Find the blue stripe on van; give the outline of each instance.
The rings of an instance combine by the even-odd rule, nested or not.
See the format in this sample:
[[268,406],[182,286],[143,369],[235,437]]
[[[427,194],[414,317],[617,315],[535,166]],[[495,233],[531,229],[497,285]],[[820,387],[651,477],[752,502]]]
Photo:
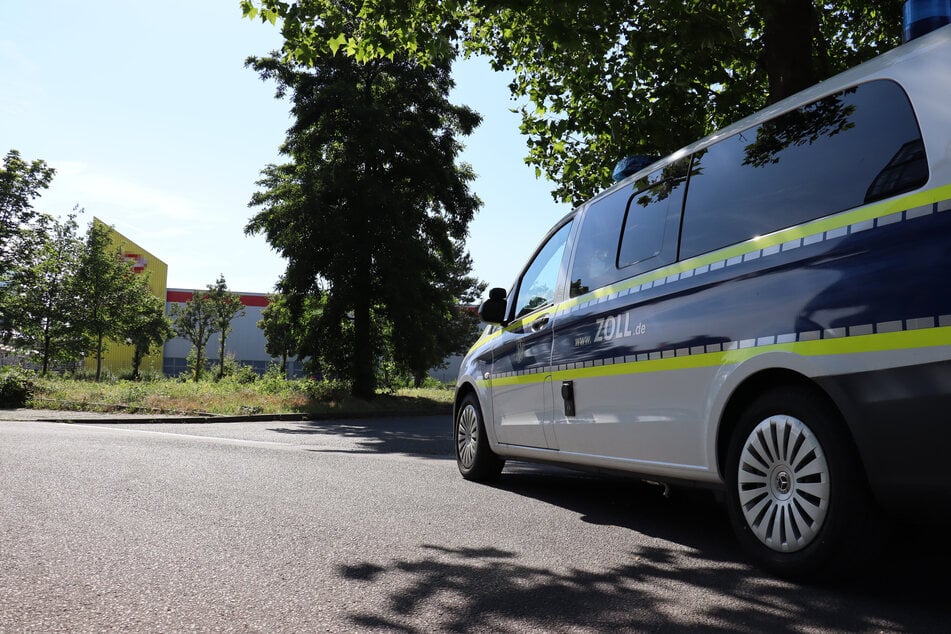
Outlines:
[[[772,344],[881,333],[951,324],[951,294],[943,290],[951,270],[951,214],[942,213],[949,205],[935,204],[911,209],[727,259],[575,306],[554,316],[555,341],[551,366],[557,369],[567,364],[619,358],[645,360]],[[915,245],[913,252],[903,245]]]
[[[569,302],[553,314],[554,344],[550,364],[543,354],[527,354],[523,364],[514,358],[510,367],[495,367],[494,378],[514,377],[619,363],[649,361],[780,344],[888,333],[951,325],[951,294],[943,290],[951,268],[951,214],[941,213],[951,208],[949,202],[939,202],[853,223],[709,263],[609,294],[593,293],[590,301]],[[916,245],[909,253],[906,244]]]

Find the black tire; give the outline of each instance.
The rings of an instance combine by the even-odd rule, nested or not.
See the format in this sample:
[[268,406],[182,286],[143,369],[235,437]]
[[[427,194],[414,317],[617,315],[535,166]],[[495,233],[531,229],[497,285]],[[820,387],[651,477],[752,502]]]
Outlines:
[[491,481],[498,478],[504,466],[504,461],[492,451],[485,430],[483,415],[477,397],[470,392],[462,400],[455,417],[454,426],[454,436],[457,466],[464,479],[481,482]]
[[758,565],[778,575],[793,579],[821,579],[855,572],[881,543],[882,530],[860,461],[839,415],[820,394],[808,388],[792,386],[772,389],[753,402],[742,415],[731,437],[726,466],[727,498],[731,523],[743,548]]

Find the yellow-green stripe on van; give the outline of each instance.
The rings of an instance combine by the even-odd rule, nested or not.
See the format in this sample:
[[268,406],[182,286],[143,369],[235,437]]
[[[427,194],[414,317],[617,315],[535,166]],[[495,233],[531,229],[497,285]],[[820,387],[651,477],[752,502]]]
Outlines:
[[759,355],[771,352],[785,352],[806,356],[838,355],[926,348],[940,346],[951,346],[951,326],[939,327],[886,333],[754,346],[717,352],[702,353],[658,359],[605,364],[589,367],[547,372],[541,371],[529,374],[480,380],[478,384],[496,387],[541,383],[551,377],[555,380],[570,380],[682,370],[738,364]]

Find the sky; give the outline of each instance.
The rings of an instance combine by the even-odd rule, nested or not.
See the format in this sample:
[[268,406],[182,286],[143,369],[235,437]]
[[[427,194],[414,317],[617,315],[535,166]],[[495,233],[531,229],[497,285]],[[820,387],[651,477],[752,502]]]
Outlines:
[[[250,55],[264,55],[282,45],[278,28],[242,18],[238,0],[168,0],[160,3],[123,0],[47,0],[27,2],[0,0],[3,16],[0,20],[0,154],[16,148],[27,162],[40,158],[57,170],[51,186],[33,205],[37,210],[63,217],[78,206],[83,228],[96,216],[169,265],[169,288],[203,288],[223,274],[231,291],[270,292],[286,264],[270,247],[263,236],[245,237],[244,227],[256,209],[247,207],[263,166],[283,160],[277,151],[290,124],[288,101],[274,99],[274,85],[262,82],[243,62]],[[550,197],[551,183],[535,177],[534,168],[524,164],[525,145],[507,86],[510,76],[492,71],[484,59],[457,63],[452,101],[472,107],[484,117],[482,126],[463,141],[467,148],[459,159],[472,165],[478,177],[471,188],[485,203],[471,225],[467,245],[474,261],[473,274],[493,286],[508,287],[547,230],[570,209]]]

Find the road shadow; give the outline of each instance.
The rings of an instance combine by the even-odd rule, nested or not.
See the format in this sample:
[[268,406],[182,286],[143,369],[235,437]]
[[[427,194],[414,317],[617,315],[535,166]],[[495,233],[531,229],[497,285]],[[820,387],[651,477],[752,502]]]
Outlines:
[[353,453],[406,454],[420,457],[445,459],[454,455],[452,436],[452,421],[450,415],[352,419],[343,421],[329,420],[317,420],[276,428],[268,428],[273,433],[302,436],[323,436],[325,440],[330,441],[329,446],[308,450],[323,453]]
[[631,477],[594,475],[555,466],[526,463],[507,463],[503,477],[489,486],[566,509],[578,515],[582,522],[599,525],[615,526],[680,544],[705,553],[706,558],[718,561],[736,561],[743,559],[731,531],[725,509],[710,490],[684,487],[666,487]]
[[[440,631],[453,632],[595,631],[822,632],[947,631],[947,583],[934,581],[951,563],[951,552],[940,537],[949,527],[933,526],[927,536],[911,526],[895,534],[887,553],[857,577],[819,584],[797,584],[772,577],[746,564],[731,532],[724,509],[708,491],[675,489],[665,498],[662,488],[621,478],[603,478],[543,467],[512,465],[494,488],[564,508],[578,514],[580,522],[614,526],[655,538],[650,546],[631,549],[620,541],[617,549],[628,552],[623,563],[608,567],[546,569],[521,561],[520,553],[495,547],[449,547],[422,543],[417,557],[388,562],[361,562],[339,568],[341,577],[387,588],[386,609],[380,613],[358,611],[349,615],[356,628],[408,632]],[[427,614],[427,624],[419,623],[419,614]]]

